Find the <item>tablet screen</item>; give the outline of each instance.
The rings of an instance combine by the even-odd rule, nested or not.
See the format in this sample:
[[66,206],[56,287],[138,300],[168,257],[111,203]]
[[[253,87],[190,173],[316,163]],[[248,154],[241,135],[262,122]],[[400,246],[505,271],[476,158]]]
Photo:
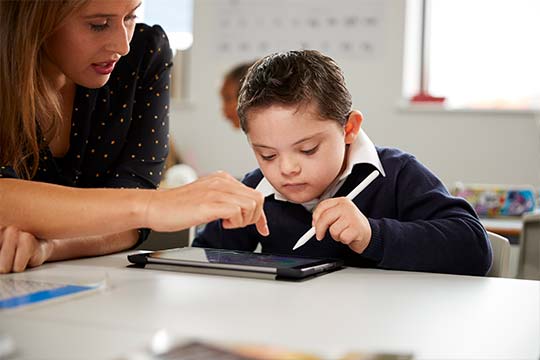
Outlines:
[[200,248],[185,248],[163,251],[158,251],[148,255],[153,258],[176,260],[203,263],[212,263],[241,265],[276,268],[293,268],[309,264],[313,264],[321,261],[321,259],[294,257],[246,252],[231,250]]

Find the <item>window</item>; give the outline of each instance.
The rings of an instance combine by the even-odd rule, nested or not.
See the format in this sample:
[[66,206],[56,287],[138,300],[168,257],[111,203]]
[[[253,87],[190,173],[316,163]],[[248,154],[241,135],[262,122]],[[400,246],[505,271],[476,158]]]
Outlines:
[[426,1],[427,9],[424,20],[426,35],[423,49],[427,51],[424,71],[429,81],[425,89],[432,95],[445,97],[448,105],[454,107],[481,108],[496,109],[500,108],[540,109],[540,47],[538,39],[540,32],[540,0],[408,0],[407,9],[407,33],[404,75],[404,94],[409,98],[420,90],[420,73],[421,25],[422,2]]
[[140,20],[150,25],[157,24],[162,26],[167,34],[172,49],[185,50],[191,47],[193,40],[192,32],[193,14],[193,0],[147,0],[143,2],[143,8],[140,16]]
[[169,40],[170,46],[174,54],[171,83],[171,100],[187,101],[189,97],[189,54],[193,41],[192,29],[193,27],[193,0],[145,0],[143,3],[143,8],[139,16],[140,20],[150,25],[157,24],[163,27]]

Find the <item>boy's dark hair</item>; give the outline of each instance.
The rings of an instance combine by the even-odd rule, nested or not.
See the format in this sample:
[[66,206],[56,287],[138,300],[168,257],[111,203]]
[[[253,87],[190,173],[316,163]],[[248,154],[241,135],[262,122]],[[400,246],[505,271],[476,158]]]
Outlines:
[[315,101],[318,106],[319,117],[325,120],[334,120],[343,126],[346,122],[352,106],[351,95],[346,87],[344,77],[340,68],[331,58],[313,50],[305,50],[301,51],[291,51],[272,54],[257,61],[249,70],[241,87],[238,102],[238,113],[242,130],[248,134],[247,114],[255,108],[264,108],[275,104],[288,105],[301,105]]

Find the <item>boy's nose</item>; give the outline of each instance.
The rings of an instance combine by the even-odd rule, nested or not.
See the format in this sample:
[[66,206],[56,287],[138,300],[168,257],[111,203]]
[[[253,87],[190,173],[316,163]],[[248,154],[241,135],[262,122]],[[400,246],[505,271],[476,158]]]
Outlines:
[[280,163],[280,170],[282,174],[287,176],[296,175],[300,173],[301,169],[301,167],[299,163],[294,158],[290,158],[282,157]]

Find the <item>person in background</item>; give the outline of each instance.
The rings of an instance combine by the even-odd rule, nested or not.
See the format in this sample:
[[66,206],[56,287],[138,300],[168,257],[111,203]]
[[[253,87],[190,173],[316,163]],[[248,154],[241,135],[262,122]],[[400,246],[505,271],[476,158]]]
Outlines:
[[237,227],[255,223],[262,233],[267,233],[262,195],[221,171],[178,188],[160,191],[154,190],[160,181],[168,148],[169,79],[172,62],[168,39],[161,27],[136,24],[136,13],[141,4],[140,0],[5,1],[0,1],[0,87],[3,91],[0,102],[0,273],[19,272],[47,261],[106,254],[130,248],[144,240],[149,228],[161,231],[176,231],[221,218],[225,227]]
[[[398,149],[375,146],[362,129],[363,115],[352,107],[352,100],[340,68],[332,59],[316,51],[305,50],[276,53],[259,60],[250,68],[240,91],[238,110],[241,125],[255,154],[260,168],[246,175],[242,182],[266,195],[264,206],[270,232],[270,236],[261,236],[253,226],[228,230],[220,219],[207,225],[194,241],[194,246],[253,251],[259,243],[265,253],[344,259],[345,265],[401,270],[477,275],[485,275],[492,262],[491,248],[485,231],[473,209],[464,199],[452,197],[439,179],[413,156]],[[350,200],[347,195],[375,170],[381,174],[357,196]],[[315,229],[315,237],[297,250],[292,250],[298,240],[312,225]]]
[[222,102],[222,112],[225,118],[230,121],[233,127],[240,130],[240,121],[237,112],[237,107],[239,91],[242,84],[243,79],[253,62],[248,62],[246,63],[242,63],[235,66],[225,74],[222,85],[220,90],[220,94]]

